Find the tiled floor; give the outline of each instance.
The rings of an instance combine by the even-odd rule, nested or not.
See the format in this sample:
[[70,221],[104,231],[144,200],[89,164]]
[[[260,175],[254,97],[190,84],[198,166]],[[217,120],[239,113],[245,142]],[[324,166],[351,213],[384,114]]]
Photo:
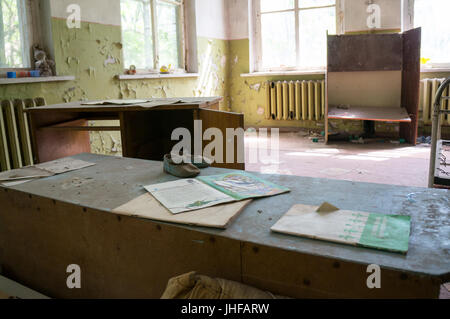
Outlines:
[[[389,141],[384,143],[377,142],[365,144],[356,144],[348,142],[314,143],[302,132],[280,133],[278,156],[270,150],[270,138],[255,137],[247,134],[245,139],[246,155],[246,170],[260,172],[336,179],[408,186],[427,187],[428,171],[430,152],[430,147],[426,145],[411,146],[398,144],[393,144]],[[440,295],[440,299],[450,299],[450,292],[443,284]],[[258,157],[258,163],[250,160]]]
[[[426,187],[427,185],[429,158],[430,149],[428,145],[409,146],[407,145],[375,142],[366,144],[356,144],[348,142],[333,142],[326,145],[322,142],[314,143],[306,136],[300,132],[290,133],[280,133],[278,158],[272,155],[270,161],[251,163],[249,158],[254,154],[268,153],[266,143],[270,149],[270,138],[253,137],[247,135],[245,140],[246,152],[246,170],[251,171],[256,171],[264,173],[273,173],[326,178],[387,184]],[[255,147],[259,144],[259,150]]]

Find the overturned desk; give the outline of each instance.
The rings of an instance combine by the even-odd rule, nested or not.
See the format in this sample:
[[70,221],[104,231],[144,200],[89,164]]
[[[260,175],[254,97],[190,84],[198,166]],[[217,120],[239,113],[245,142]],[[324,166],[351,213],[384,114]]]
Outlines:
[[[192,98],[153,99],[148,103],[136,103],[140,105],[103,104],[89,104],[82,102],[74,102],[26,109],[30,118],[32,141],[35,157],[35,162],[44,162],[84,152],[90,152],[89,131],[121,131],[123,156],[128,157],[155,160],[162,160],[164,154],[169,153],[173,146],[179,141],[171,141],[171,134],[175,128],[187,128],[191,134],[192,151],[194,147],[194,120],[202,120],[201,135],[209,128],[218,128],[222,132],[224,145],[226,145],[226,129],[244,128],[244,121],[243,114],[219,111],[220,97],[196,97]],[[234,162],[215,165],[224,168],[244,169],[245,164],[237,160],[238,152],[244,152],[243,140],[234,142]],[[91,120],[120,120],[120,126],[88,126]],[[227,151],[225,147],[223,156],[225,160]]]
[[[3,275],[52,297],[71,298],[160,298],[169,278],[194,270],[202,274],[238,281],[278,294],[294,297],[426,298],[438,297],[440,284],[450,281],[449,191],[445,190],[363,183],[292,176],[254,174],[274,183],[288,187],[292,192],[273,197],[253,200],[225,230],[192,226],[186,226],[112,213],[114,209],[144,194],[143,185],[170,181],[176,178],[163,173],[161,162],[87,154],[81,154],[73,157],[97,164],[80,170],[41,179],[9,188],[0,188],[0,259]],[[274,233],[269,230],[294,204],[317,205],[326,200],[341,208],[385,214],[411,215],[411,234],[406,255]],[[81,289],[67,289],[67,267],[70,263],[81,266]],[[381,289],[367,288],[367,267],[370,263],[381,266]],[[214,175],[230,171],[222,168],[206,168],[201,175]]]

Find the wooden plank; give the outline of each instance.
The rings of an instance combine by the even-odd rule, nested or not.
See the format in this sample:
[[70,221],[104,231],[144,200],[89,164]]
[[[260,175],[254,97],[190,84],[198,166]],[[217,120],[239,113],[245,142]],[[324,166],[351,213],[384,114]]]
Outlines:
[[330,105],[352,105],[376,107],[401,107],[402,71],[372,71],[370,72],[328,72],[328,96]]
[[48,130],[46,129],[55,130],[65,130],[88,131],[120,131],[120,126],[93,126],[85,125],[89,119],[82,119],[81,122],[83,125],[80,126],[76,124],[80,123],[80,119],[77,120],[74,120],[61,123],[53,124],[54,125],[45,126],[38,128],[41,130]]
[[402,83],[402,104],[406,109],[411,119],[411,123],[400,124],[400,137],[404,138],[409,144],[416,145],[418,130],[418,117],[419,99],[420,77],[420,58],[421,36],[421,28],[417,28],[412,30],[407,31],[402,34],[403,42],[403,60]]
[[[113,214],[111,210],[143,194],[142,185],[173,180],[172,176],[162,173],[162,163],[135,159],[91,154],[81,154],[74,157],[97,165],[51,178],[34,181],[7,189],[0,187],[0,201],[6,209],[0,210],[0,260],[9,277],[53,297],[159,297],[169,277],[193,270],[210,275],[243,282],[271,292],[294,297],[312,296],[321,297],[437,297],[440,283],[450,281],[449,265],[444,243],[449,240],[446,230],[450,225],[447,214],[448,203],[446,190],[365,183],[270,174],[258,176],[291,189],[290,193],[252,201],[226,230],[201,227],[168,224],[144,219]],[[381,251],[271,233],[269,229],[289,208],[298,203],[316,205],[324,201],[324,193],[330,202],[341,208],[387,214],[408,214],[413,219],[408,256]],[[82,268],[82,289],[68,290],[65,284],[67,277],[66,266],[77,262]],[[382,288],[369,290],[365,284],[368,274],[365,267],[370,264],[379,264],[382,270]],[[223,169],[210,167],[202,170],[202,175],[215,175],[230,171]],[[239,268],[242,261],[242,280]]]
[[[48,296],[56,298],[160,298],[170,278],[194,270],[202,274],[236,281],[240,281],[240,243],[220,236],[129,216],[122,216],[61,201],[27,194],[19,191],[0,189],[0,200],[8,209],[0,210],[0,258],[4,275]],[[73,263],[79,265],[81,270],[81,289],[68,289],[66,282],[68,275],[66,268]]]
[[[225,237],[245,242],[250,242],[281,249],[288,249],[294,252],[328,257],[358,264],[370,264],[375,263],[387,269],[433,277],[446,282],[450,282],[450,259],[441,257],[447,254],[444,242],[448,242],[450,234],[444,231],[450,226],[448,215],[448,191],[444,190],[346,181],[284,175],[251,173],[270,182],[288,187],[292,192],[272,197],[253,200],[225,231],[213,229],[188,226],[177,226],[183,228],[200,231],[213,235],[220,234]],[[361,211],[369,211],[382,214],[406,214],[412,217],[411,234],[407,258],[402,255],[381,251],[271,233],[269,228],[295,204],[318,205],[324,201],[324,193],[327,201],[342,209]],[[57,179],[51,178],[43,179],[12,187],[33,196],[40,196],[109,212],[111,210],[145,193],[141,185],[171,181],[176,178],[162,171],[162,162],[88,154],[81,154],[74,157],[97,165],[77,171],[66,173]],[[222,174],[231,171],[225,169],[210,167],[201,170],[203,176]]]
[[[245,170],[245,154],[243,134],[244,132],[244,115],[239,113],[235,113],[203,109],[199,109],[199,117],[202,122],[202,136],[204,136],[204,132],[209,128],[218,128],[222,134],[223,156],[222,163],[215,162],[212,166],[233,169]],[[227,128],[230,131],[237,132],[237,136],[232,138],[227,138]],[[202,151],[211,142],[203,141]],[[227,162],[227,154],[234,160]],[[242,136],[238,135],[241,129]],[[233,156],[229,153],[232,152]]]
[[33,149],[36,163],[45,162],[90,151],[90,143],[89,132],[85,131],[61,130],[39,130],[43,127],[68,121],[76,121],[78,126],[87,126],[88,122],[80,117],[78,113],[58,112],[46,112],[44,113],[29,113],[32,135]]
[[114,213],[138,217],[146,218],[154,220],[189,225],[220,228],[225,229],[251,201],[251,200],[236,202],[228,204],[215,206],[207,208],[180,214],[172,214],[163,206],[150,194],[146,193],[119,207],[112,209]]
[[356,106],[343,106],[339,107],[335,106],[330,106],[328,114],[328,118],[333,119],[367,120],[379,121],[392,122],[412,122],[408,114],[404,108],[396,107],[378,107]]
[[419,276],[405,272],[398,272],[381,266],[381,288],[369,289],[366,282],[369,275],[367,269],[368,263],[350,263],[339,258],[310,254],[297,253],[291,250],[274,248],[252,243],[243,243],[242,248],[242,282],[260,289],[267,290],[273,293],[298,298],[439,298],[440,282],[428,276]]
[[325,75],[325,111],[324,115],[325,135],[325,142],[327,145],[329,138],[329,134],[330,128],[328,115],[330,106],[329,105],[329,75],[328,70]]
[[63,130],[82,131],[120,131],[120,127],[116,126],[47,126],[49,127],[44,127],[40,129],[43,130]]
[[[131,105],[83,105],[81,101],[43,106],[36,108],[32,108],[26,111],[31,113],[38,112],[49,112],[57,110],[61,112],[116,112],[141,111],[152,110],[182,110],[195,109],[201,107],[206,107],[222,101],[221,97],[198,97],[194,98],[178,98],[187,102],[183,103],[176,103],[167,105],[165,104],[147,109],[143,107]],[[161,98],[161,102],[165,100]]]
[[403,49],[402,44],[402,36],[399,34],[365,34],[361,35],[328,35],[327,41],[328,51],[328,72],[355,71],[385,71],[402,70]]

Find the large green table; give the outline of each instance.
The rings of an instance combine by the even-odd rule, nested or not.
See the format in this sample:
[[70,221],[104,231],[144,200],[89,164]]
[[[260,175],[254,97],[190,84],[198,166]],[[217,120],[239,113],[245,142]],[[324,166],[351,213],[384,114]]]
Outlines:
[[[144,193],[143,185],[167,181],[175,178],[162,173],[162,162],[86,154],[78,154],[77,158],[98,164],[81,170],[35,181],[9,188],[0,188],[0,261],[2,274],[51,297],[71,298],[136,297],[159,298],[169,278],[194,270],[202,274],[238,281],[279,294],[294,297],[438,297],[440,284],[450,280],[450,191],[444,190],[375,184],[281,175],[261,175],[266,179],[291,189],[290,193],[263,199],[254,200],[226,230],[176,225],[133,217],[113,214],[111,210]],[[403,214],[411,216],[412,222],[408,253],[404,255],[279,234],[270,232],[270,227],[294,204],[318,205],[326,200],[343,209],[388,214]],[[365,283],[369,275],[366,271],[369,263],[381,266],[381,289],[369,289]],[[81,268],[81,289],[68,289],[66,267],[71,264],[78,264]],[[206,175],[222,173],[227,169],[209,168],[201,172]]]

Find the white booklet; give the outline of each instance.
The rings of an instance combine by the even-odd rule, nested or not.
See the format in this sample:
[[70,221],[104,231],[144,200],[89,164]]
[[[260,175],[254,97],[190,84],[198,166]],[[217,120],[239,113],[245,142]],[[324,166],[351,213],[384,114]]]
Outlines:
[[146,190],[152,194],[156,199],[172,213],[175,214],[199,209],[224,203],[236,201],[236,199],[201,182],[196,179],[180,179],[180,180],[144,186]]

